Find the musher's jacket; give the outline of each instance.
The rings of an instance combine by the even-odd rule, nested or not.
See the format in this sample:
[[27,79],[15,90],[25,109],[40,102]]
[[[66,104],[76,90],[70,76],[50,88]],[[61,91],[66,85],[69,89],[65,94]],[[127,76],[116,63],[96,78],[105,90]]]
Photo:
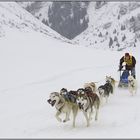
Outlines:
[[134,57],[130,55],[130,57],[128,61],[127,62],[124,56],[120,59],[120,70],[123,66],[122,65],[123,62],[126,62],[126,70],[130,70],[135,67],[136,61],[135,57]]

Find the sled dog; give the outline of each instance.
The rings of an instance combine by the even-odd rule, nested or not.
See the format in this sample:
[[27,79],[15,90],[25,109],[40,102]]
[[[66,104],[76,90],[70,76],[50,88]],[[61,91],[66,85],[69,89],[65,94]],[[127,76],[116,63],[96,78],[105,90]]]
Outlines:
[[132,95],[132,97],[135,93],[136,95],[137,89],[137,82],[135,78],[133,76],[129,75],[128,78],[128,89],[129,91]]
[[114,92],[115,85],[117,81],[113,78],[110,76],[106,76],[106,82],[112,83],[111,84],[113,88],[113,94]]
[[96,112],[95,116],[95,120],[99,119],[98,118],[98,113],[100,104],[100,100],[97,94],[93,93],[91,89],[87,88],[85,89],[81,88],[77,90],[78,95],[77,102],[77,103],[79,107],[82,111],[86,119],[87,125],[87,127],[90,125],[91,117],[93,113],[93,109],[95,109],[95,114]]
[[66,101],[64,97],[57,92],[52,92],[50,95],[50,100],[49,98],[48,103],[55,107],[57,111],[55,116],[58,121],[62,122],[62,119],[58,116],[61,114],[64,113],[66,114],[64,121],[63,119],[63,122],[66,122],[70,120],[70,118],[69,120],[71,110],[73,114],[73,127],[75,127],[75,122],[78,110],[78,105],[76,103],[68,102]]
[[60,95],[62,95],[65,99],[67,101],[74,103],[76,103],[76,99],[78,95],[77,92],[78,91],[74,91],[72,90],[68,91],[66,88],[62,88],[60,91]]
[[110,93],[113,94],[113,87],[111,83],[107,81],[106,82],[105,84],[98,87],[98,91],[100,96],[101,103],[103,103],[103,98],[107,99],[106,100],[106,102],[107,104]]

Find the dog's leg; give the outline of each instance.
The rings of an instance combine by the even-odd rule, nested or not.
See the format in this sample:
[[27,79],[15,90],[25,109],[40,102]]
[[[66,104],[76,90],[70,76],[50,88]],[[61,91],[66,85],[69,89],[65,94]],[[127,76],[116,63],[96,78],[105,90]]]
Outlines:
[[98,119],[98,115],[99,109],[96,109],[95,120],[96,122]]
[[108,102],[108,96],[105,96],[106,102],[107,104]]
[[75,129],[75,124],[76,118],[78,111],[78,107],[73,107],[72,112],[73,110],[73,126]]
[[87,112],[83,111],[83,113],[86,119],[87,123],[87,127],[89,127],[90,124],[89,121],[88,117]]
[[59,122],[62,122],[61,118],[59,118],[59,115],[62,113],[59,111],[58,110],[55,116],[56,118]]
[[89,121],[93,120],[92,119],[93,109],[92,109],[89,114]]
[[134,97],[134,92],[135,92],[133,88],[132,90],[132,94]]
[[69,118],[70,114],[70,111],[68,111],[67,113],[66,111],[66,116],[64,120],[62,121],[65,122],[66,122],[70,120]]
[[112,95],[114,93],[112,84],[111,86],[111,87],[110,91]]
[[129,89],[130,94],[131,92],[131,96],[133,96],[133,90],[130,86]]
[[133,89],[133,95],[136,95],[137,90],[135,89]]
[[101,106],[103,106],[103,100],[104,102],[103,98],[103,95],[100,95]]
[[135,95],[137,93],[137,89],[135,89]]

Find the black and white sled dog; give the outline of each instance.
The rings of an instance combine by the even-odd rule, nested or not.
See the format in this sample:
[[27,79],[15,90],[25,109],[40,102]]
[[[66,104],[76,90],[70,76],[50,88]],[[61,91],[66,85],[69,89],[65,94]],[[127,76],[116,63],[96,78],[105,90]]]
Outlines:
[[70,118],[69,120],[71,110],[73,114],[73,127],[75,127],[75,122],[78,110],[78,105],[76,103],[68,102],[66,101],[64,97],[57,92],[52,92],[50,95],[50,100],[49,98],[48,103],[55,107],[57,111],[55,116],[58,121],[62,122],[62,119],[59,117],[60,114],[65,113],[66,115],[64,120],[63,121],[64,122],[66,122],[70,120]]
[[68,91],[66,88],[62,88],[60,91],[60,95],[62,95],[65,99],[65,100],[69,102],[76,103],[76,99],[78,95],[77,91],[73,91],[73,90]]
[[[109,79],[106,79],[106,83],[104,85],[102,85],[98,87],[98,91],[100,96],[101,103],[103,104],[103,98],[105,98],[106,99],[106,103],[108,102],[108,100],[110,93],[113,94],[113,85],[111,83]],[[107,77],[106,77],[107,78]]]
[[135,94],[136,94],[137,90],[137,82],[135,78],[133,76],[129,75],[128,78],[128,89],[132,96]]
[[98,113],[100,104],[100,100],[97,94],[93,93],[91,89],[92,88],[84,88],[86,89],[81,88],[77,90],[78,95],[77,102],[77,103],[79,107],[82,111],[86,119],[87,123],[87,128],[90,124],[90,122],[92,118],[91,118],[93,113],[93,109],[95,109],[95,114],[96,112],[95,116],[95,120],[99,119],[98,118]]
[[112,77],[110,76],[106,76],[106,82],[112,83],[111,84],[113,88],[113,94],[114,92],[115,85],[117,81]]

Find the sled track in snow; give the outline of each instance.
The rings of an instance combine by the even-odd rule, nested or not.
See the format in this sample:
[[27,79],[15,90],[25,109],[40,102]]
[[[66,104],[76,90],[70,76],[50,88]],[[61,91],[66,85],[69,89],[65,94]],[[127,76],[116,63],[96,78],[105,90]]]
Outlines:
[[50,83],[56,80],[69,76],[69,75],[75,73],[84,71],[82,72],[84,72],[88,70],[96,69],[109,68],[113,67],[110,63],[110,65],[98,66],[84,67],[78,68],[71,70],[69,70],[69,71],[54,75],[54,76],[49,77],[42,80],[28,83],[26,83],[22,85],[16,87],[8,88],[1,90],[0,89],[0,93],[4,93],[10,90],[14,90],[24,88],[29,86],[42,84],[47,83],[45,84]]

